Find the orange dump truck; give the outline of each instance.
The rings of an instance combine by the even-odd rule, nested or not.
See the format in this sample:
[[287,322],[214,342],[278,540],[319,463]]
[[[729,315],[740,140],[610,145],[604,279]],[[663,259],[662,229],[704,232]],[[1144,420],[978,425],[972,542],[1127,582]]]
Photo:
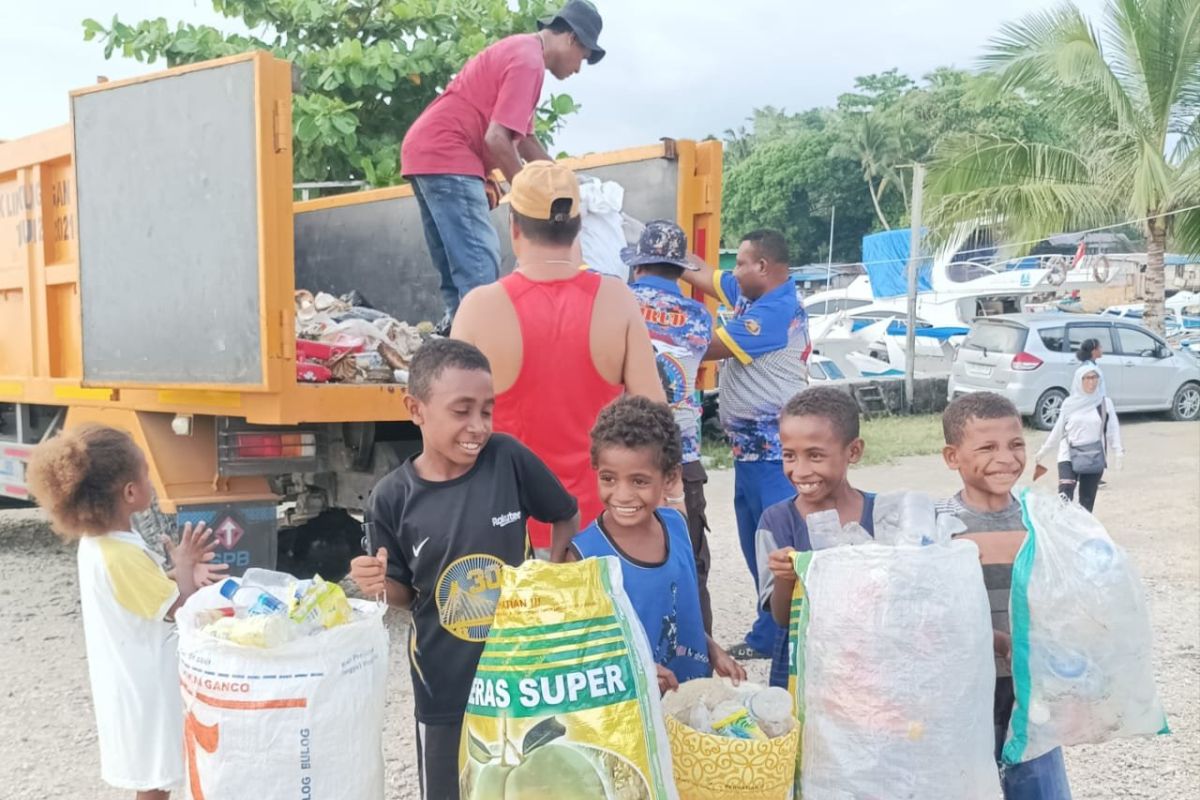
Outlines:
[[[84,89],[71,93],[71,124],[0,145],[0,495],[29,501],[24,467],[33,446],[59,429],[95,421],[128,430],[147,454],[158,504],[134,523],[147,536],[186,521],[204,521],[216,530],[220,556],[236,573],[253,564],[338,577],[361,544],[355,517],[375,482],[417,449],[419,437],[403,406],[403,386],[391,384],[302,383],[296,377],[295,290],[341,294],[356,288],[381,310],[411,323],[442,316],[438,280],[425,248],[416,204],[406,186],[293,202],[290,63],[257,52]],[[722,157],[719,144],[664,140],[659,145],[578,159],[572,167],[625,186],[626,211],[636,218],[673,217],[688,231],[696,253],[717,262]],[[507,208],[502,205],[493,218],[507,243]]]

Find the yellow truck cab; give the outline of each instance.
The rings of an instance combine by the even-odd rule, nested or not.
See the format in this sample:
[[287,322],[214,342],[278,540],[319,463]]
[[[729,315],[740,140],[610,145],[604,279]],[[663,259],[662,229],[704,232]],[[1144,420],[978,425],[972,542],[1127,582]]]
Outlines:
[[[70,125],[0,144],[0,496],[30,501],[23,470],[33,446],[60,429],[96,421],[129,431],[147,455],[158,503],[134,524],[147,538],[187,521],[204,521],[216,530],[219,557],[237,574],[254,565],[340,578],[362,545],[358,513],[375,482],[417,449],[419,437],[403,406],[403,385],[303,383],[296,378],[295,291],[362,292],[378,309],[408,323],[441,318],[442,304],[411,190],[405,185],[295,203],[292,177],[291,66],[259,51],[72,92]],[[717,259],[721,181],[720,143],[664,140],[656,145],[572,160],[572,168],[624,186],[626,212],[638,219],[675,218],[688,233],[695,252],[715,264]],[[503,272],[514,267],[507,232],[507,205],[492,214],[504,246]]]

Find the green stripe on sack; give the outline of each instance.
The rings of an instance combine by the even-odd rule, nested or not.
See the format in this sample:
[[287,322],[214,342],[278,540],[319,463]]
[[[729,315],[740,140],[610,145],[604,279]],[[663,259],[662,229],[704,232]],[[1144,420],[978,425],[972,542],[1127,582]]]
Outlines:
[[[636,697],[642,718],[650,775],[646,776],[651,784],[651,797],[667,796],[667,778],[663,772],[659,757],[666,744],[658,741],[658,725],[655,721],[655,711],[650,700],[650,691],[657,697],[658,688],[656,680],[651,684],[651,677],[640,669],[633,669],[633,676],[636,683]],[[633,611],[631,602],[623,591],[624,604],[613,602],[615,619],[620,623],[626,639],[634,649],[634,657],[638,656],[635,643],[639,634],[648,645],[643,629],[635,632],[634,624],[641,628],[640,620],[635,623],[625,611]],[[616,558],[605,558],[596,560],[602,584],[609,597],[613,597],[613,589],[608,564],[618,564]],[[647,652],[642,655],[643,666],[650,667],[651,653]]]
[[544,665],[548,667],[558,664],[578,663],[605,658],[617,658],[628,653],[624,639],[601,645],[579,647],[555,653],[526,655],[520,654],[494,653],[486,648],[478,663],[480,668],[486,667],[502,669],[516,667]]
[[1003,762],[1010,765],[1022,762],[1028,742],[1029,721],[1028,717],[1031,693],[1030,652],[1030,614],[1028,600],[1028,589],[1036,557],[1037,533],[1030,517],[1028,501],[1031,490],[1027,488],[1021,492],[1022,520],[1028,534],[1013,563],[1010,602],[1011,640],[1011,659],[1015,698],[1014,708],[1010,721],[1010,737],[1003,747]]
[[[611,638],[622,635],[619,627],[615,622],[611,625],[601,626],[595,629],[590,629],[580,633],[572,633],[559,637],[544,635],[538,638],[546,640],[537,642],[537,649],[545,649],[561,646],[580,645],[596,639]],[[493,638],[489,636],[487,643],[487,651],[506,652],[529,649],[530,640],[523,638],[504,636]]]
[[556,669],[524,671],[516,675],[480,666],[468,698],[467,713],[483,716],[536,717],[554,714],[567,714],[638,699],[638,687],[630,658],[626,655],[593,664],[577,664]]
[[614,627],[618,626],[618,621],[614,616],[610,615],[605,617],[594,618],[563,623],[524,627],[508,627],[492,628],[488,641],[495,639],[503,641],[533,637],[543,637],[556,635],[574,631],[593,631],[608,627]]

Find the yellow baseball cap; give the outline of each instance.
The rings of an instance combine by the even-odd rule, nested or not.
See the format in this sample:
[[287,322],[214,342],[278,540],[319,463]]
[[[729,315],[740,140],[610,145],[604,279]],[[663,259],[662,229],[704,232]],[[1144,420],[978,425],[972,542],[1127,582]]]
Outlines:
[[[526,217],[533,219],[560,222],[579,216],[581,203],[578,182],[573,172],[566,167],[549,161],[528,162],[513,179],[509,198],[512,209]],[[555,203],[561,200],[570,200],[569,211],[554,214]]]

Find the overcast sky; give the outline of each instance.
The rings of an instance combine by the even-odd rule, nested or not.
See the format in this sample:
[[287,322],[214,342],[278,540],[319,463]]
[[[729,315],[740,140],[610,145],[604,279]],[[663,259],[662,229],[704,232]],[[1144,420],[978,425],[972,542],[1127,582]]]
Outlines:
[[[794,111],[834,103],[839,94],[851,89],[853,77],[896,67],[915,78],[939,65],[974,67],[983,46],[1002,23],[1057,4],[1049,0],[629,0],[596,0],[606,22],[600,43],[609,51],[606,60],[561,84],[547,73],[545,92],[569,92],[583,107],[559,137],[557,147],[576,154],[652,143],[661,137],[698,138],[741,125],[754,107],[770,105]],[[1,0],[0,5],[0,139],[14,138],[68,121],[67,91],[93,83],[98,74],[116,78],[145,73],[151,69],[130,59],[104,60],[101,46],[83,41],[80,20],[90,15],[107,21],[115,11],[127,23],[158,16],[230,28],[229,23],[214,13],[208,0]],[[1097,24],[1104,0],[1076,0]]]

